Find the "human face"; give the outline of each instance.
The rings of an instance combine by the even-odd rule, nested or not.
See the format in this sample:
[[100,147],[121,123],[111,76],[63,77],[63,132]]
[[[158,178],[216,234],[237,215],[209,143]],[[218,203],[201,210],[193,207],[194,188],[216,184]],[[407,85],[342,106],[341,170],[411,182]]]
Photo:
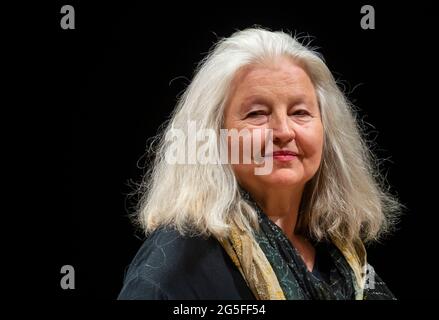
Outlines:
[[[251,132],[255,129],[272,129],[273,139],[273,152],[262,153],[264,160],[273,160],[273,165],[271,173],[263,175],[255,175],[256,163],[246,164],[240,163],[231,165],[239,183],[248,189],[279,188],[287,188],[302,187],[315,175],[321,162],[323,145],[323,127],[318,103],[314,86],[306,71],[297,63],[285,56],[268,63],[249,65],[240,69],[236,74],[232,83],[232,88],[224,114],[224,128],[241,130],[246,128]],[[239,150],[242,152],[242,143]]]

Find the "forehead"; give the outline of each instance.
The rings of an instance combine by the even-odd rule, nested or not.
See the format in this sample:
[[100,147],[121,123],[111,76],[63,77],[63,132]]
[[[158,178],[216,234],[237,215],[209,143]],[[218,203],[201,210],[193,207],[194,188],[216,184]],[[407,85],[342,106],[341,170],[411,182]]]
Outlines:
[[249,65],[239,69],[234,78],[232,84],[232,90],[231,95],[237,97],[252,95],[273,95],[277,97],[301,95],[314,95],[314,87],[312,82],[306,71],[300,64],[295,62],[291,59],[285,57],[281,57],[273,61]]

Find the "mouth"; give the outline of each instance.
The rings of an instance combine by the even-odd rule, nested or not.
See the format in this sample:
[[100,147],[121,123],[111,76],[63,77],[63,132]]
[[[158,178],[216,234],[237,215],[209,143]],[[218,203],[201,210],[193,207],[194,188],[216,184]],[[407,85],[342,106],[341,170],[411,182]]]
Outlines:
[[286,150],[279,150],[281,151],[276,151],[271,154],[265,156],[267,157],[271,157],[275,160],[282,161],[290,161],[294,159],[298,156],[298,154],[292,151]]

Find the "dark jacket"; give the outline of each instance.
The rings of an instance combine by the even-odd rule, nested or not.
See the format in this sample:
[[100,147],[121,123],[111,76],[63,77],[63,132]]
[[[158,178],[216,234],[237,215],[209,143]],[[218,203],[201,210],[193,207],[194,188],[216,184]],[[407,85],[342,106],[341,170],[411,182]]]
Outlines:
[[182,236],[175,230],[168,228],[159,228],[149,235],[141,247],[130,265],[125,277],[123,287],[117,299],[247,299],[255,299],[241,274],[219,242],[213,237],[205,238],[198,236],[194,237]]

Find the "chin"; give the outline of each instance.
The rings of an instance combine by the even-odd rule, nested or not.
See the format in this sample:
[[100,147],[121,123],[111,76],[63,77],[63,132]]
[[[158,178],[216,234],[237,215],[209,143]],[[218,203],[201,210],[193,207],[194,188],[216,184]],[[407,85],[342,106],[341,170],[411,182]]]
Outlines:
[[269,185],[280,187],[285,186],[291,186],[301,184],[303,181],[303,175],[300,174],[291,170],[292,169],[279,169],[275,171],[271,174],[267,176],[266,177],[266,183]]

